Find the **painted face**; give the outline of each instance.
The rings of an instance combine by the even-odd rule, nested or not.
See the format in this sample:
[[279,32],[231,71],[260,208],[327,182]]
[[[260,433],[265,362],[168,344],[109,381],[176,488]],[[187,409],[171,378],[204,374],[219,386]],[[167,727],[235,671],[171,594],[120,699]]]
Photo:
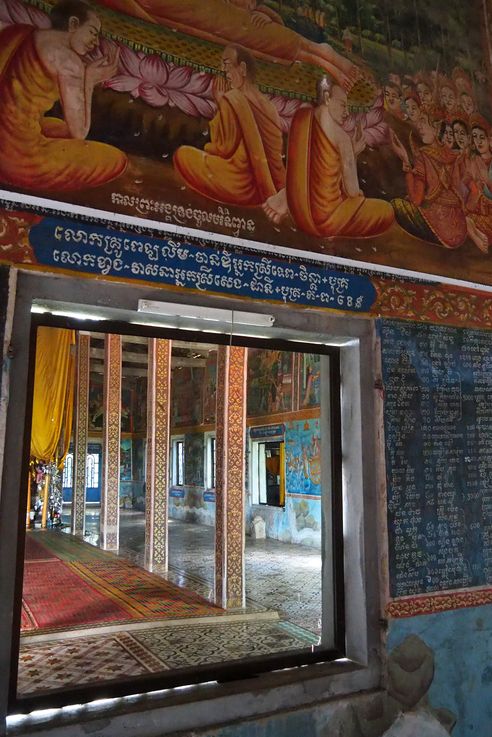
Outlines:
[[435,129],[429,121],[427,115],[421,115],[417,123],[417,129],[419,133],[424,144],[429,144],[434,141],[436,136]]
[[416,123],[419,119],[420,115],[420,109],[416,101],[412,98],[406,98],[405,102],[408,118],[412,123]]
[[424,105],[428,105],[432,104],[432,96],[431,91],[428,85],[424,82],[417,83],[417,89],[419,96],[421,100]]
[[443,86],[440,91],[440,102],[441,106],[445,108],[449,112],[453,111],[456,106],[456,96],[453,90],[449,87]]
[[452,149],[455,144],[455,140],[452,126],[450,124],[446,124],[442,138],[442,142],[445,147]]
[[462,123],[456,122],[453,126],[454,139],[455,139],[457,145],[460,150],[465,150],[469,147],[470,143],[470,138],[468,133],[465,127]]
[[232,89],[239,89],[243,86],[246,79],[246,69],[244,63],[238,63],[236,49],[226,48],[223,53],[222,58],[222,67],[226,78]]
[[400,96],[398,92],[395,88],[389,86],[385,86],[384,91],[384,97],[386,109],[393,113],[400,112],[401,106],[401,100]]
[[328,98],[326,104],[333,120],[340,125],[342,125],[348,115],[347,104],[347,96],[343,89],[337,86],[334,86],[329,97]]
[[467,93],[463,92],[460,98],[461,106],[464,111],[467,115],[471,115],[475,110],[475,105],[472,97]]
[[81,56],[85,56],[96,48],[99,43],[99,36],[101,29],[101,22],[95,13],[90,12],[85,22],[81,24],[77,17],[71,17],[69,20],[68,30],[70,38],[70,46],[74,52]]
[[401,76],[395,73],[389,73],[388,78],[391,82],[399,86],[401,86]]
[[472,130],[472,140],[475,148],[480,155],[487,154],[489,153],[489,141],[485,131],[482,129],[475,126]]

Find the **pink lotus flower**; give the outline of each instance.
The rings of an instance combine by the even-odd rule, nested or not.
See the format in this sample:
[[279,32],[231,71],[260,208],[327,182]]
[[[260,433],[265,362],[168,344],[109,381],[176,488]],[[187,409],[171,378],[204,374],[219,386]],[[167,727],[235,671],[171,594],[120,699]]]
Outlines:
[[212,75],[195,71],[189,67],[179,66],[165,61],[157,54],[146,55],[142,52],[134,52],[126,46],[120,45],[120,61],[118,74],[112,79],[106,82],[105,86],[117,91],[130,93],[134,98],[140,98],[152,107],[162,107],[167,105],[178,108],[187,114],[196,117],[212,118],[215,113],[216,107],[211,93]]
[[307,104],[300,101],[302,100],[270,95],[269,98],[276,108],[280,116],[283,132],[288,133],[294,116],[298,109],[299,109]]

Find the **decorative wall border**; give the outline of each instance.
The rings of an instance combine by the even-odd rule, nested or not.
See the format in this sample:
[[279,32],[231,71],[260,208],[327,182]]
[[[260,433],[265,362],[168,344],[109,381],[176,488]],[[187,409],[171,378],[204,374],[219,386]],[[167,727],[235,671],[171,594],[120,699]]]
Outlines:
[[290,304],[363,317],[384,317],[470,328],[492,329],[492,292],[471,288],[426,281],[399,276],[379,275],[364,269],[316,261],[310,252],[304,260],[294,256],[267,257],[247,249],[196,239],[167,238],[151,229],[126,227],[118,230],[113,224],[90,218],[80,219],[49,211],[15,209],[5,201],[0,201],[0,263],[43,272],[71,274],[119,282],[166,286],[183,292],[216,294],[270,303]]
[[474,607],[492,604],[492,588],[482,588],[480,589],[454,592],[438,593],[430,595],[421,596],[407,597],[390,601],[386,607],[386,616],[394,618],[402,618],[439,613],[464,608]]

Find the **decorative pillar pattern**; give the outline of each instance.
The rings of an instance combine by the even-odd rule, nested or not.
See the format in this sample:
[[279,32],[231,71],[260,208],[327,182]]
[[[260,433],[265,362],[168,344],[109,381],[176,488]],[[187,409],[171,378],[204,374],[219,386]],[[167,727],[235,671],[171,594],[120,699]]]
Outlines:
[[119,500],[120,464],[121,406],[121,357],[121,335],[108,334],[105,338],[104,387],[103,451],[103,463],[100,528],[101,547],[107,550],[117,550],[119,546]]
[[246,420],[246,349],[241,347],[220,346],[218,350],[217,367],[216,469],[216,536],[215,565],[215,602],[225,608],[243,607],[245,599],[244,572],[244,551],[245,541],[244,518],[245,450]]
[[145,567],[151,570],[167,571],[168,563],[168,503],[169,467],[170,407],[171,360],[172,346],[171,341],[162,339],[149,339],[148,344],[147,424],[147,456],[145,518]]
[[83,535],[85,527],[86,489],[86,462],[88,438],[88,414],[90,367],[90,333],[79,332],[77,336],[77,373],[76,396],[76,413],[74,447],[74,462],[72,508],[72,533],[76,535]]

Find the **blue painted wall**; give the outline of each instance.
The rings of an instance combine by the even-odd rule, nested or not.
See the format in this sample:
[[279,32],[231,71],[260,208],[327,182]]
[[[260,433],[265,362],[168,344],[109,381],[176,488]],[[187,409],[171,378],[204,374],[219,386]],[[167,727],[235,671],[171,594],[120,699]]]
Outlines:
[[388,640],[388,650],[400,644],[408,634],[417,634],[435,652],[435,675],[428,694],[433,705],[449,709],[457,716],[457,722],[452,732],[453,737],[489,737],[492,733],[492,604],[433,614],[393,620],[390,625]]

